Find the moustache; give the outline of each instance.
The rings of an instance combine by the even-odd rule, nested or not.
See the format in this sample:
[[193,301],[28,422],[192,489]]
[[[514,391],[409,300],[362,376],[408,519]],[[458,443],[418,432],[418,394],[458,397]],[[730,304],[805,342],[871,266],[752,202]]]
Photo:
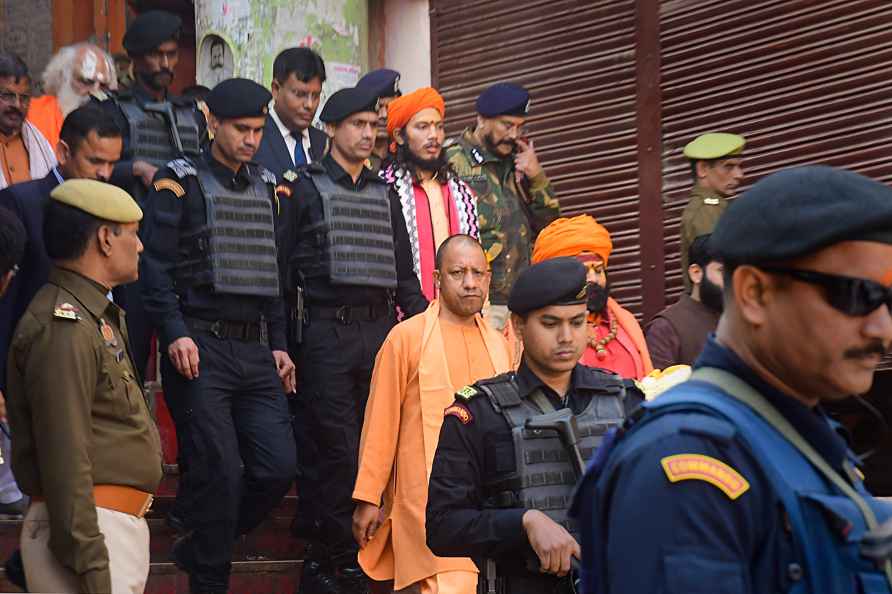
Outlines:
[[153,76],[156,79],[164,75],[168,76],[172,78],[174,75],[173,71],[167,68],[163,68],[157,72],[154,73]]
[[24,112],[18,108],[16,107],[11,107],[4,111],[5,116],[6,115],[15,115],[21,118],[24,118]]
[[426,149],[434,148],[436,149],[440,149],[442,145],[438,142],[430,142],[432,143],[425,144],[424,147]]
[[862,359],[877,355],[882,357],[888,352],[888,347],[881,342],[878,341],[862,348],[857,348],[846,350],[843,354],[845,359]]

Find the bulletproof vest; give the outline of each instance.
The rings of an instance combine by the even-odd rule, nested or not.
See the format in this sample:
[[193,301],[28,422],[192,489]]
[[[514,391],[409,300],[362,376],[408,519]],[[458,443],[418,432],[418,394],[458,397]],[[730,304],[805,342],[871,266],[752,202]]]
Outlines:
[[306,238],[297,245],[291,264],[306,278],[326,276],[333,285],[350,285],[395,289],[397,285],[396,265],[390,205],[386,185],[370,182],[361,190],[351,190],[334,183],[326,173],[310,170],[309,173],[320,195],[322,203],[323,219],[311,222],[298,230],[298,237]]
[[[550,403],[542,392],[522,398],[512,374],[493,382],[478,382],[477,386],[488,395],[493,406],[506,420],[511,429],[515,461],[514,472],[501,473],[483,485],[487,496],[486,505],[490,507],[536,509],[543,512],[578,538],[576,524],[568,515],[574,487],[579,478],[566,445],[556,430],[527,428],[528,422],[552,411]],[[610,428],[618,426],[624,421],[623,399],[625,392],[621,379],[617,376],[616,383],[604,386],[604,393],[595,395],[580,414],[575,415],[578,427],[578,447],[584,460],[589,461]]]
[[269,180],[259,175],[252,175],[250,186],[240,191],[228,188],[218,181],[209,168],[202,163],[197,168],[197,179],[203,193],[206,207],[206,223],[194,231],[183,235],[181,250],[189,255],[182,259],[177,271],[177,287],[202,285],[211,287],[219,293],[266,297],[277,297],[280,293],[275,224]]
[[[183,156],[178,152],[167,117],[158,111],[147,110],[133,99],[121,98],[118,103],[127,120],[129,126],[130,148],[133,160],[141,160],[146,161],[157,167],[161,167],[170,161]],[[196,121],[195,108],[187,106],[165,102],[147,105],[169,106],[176,121],[176,127],[185,156],[196,156],[200,154],[199,128]]]

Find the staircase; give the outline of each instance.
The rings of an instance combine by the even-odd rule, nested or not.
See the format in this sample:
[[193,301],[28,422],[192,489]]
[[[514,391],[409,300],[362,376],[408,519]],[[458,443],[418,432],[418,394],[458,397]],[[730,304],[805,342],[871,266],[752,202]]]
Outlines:
[[[290,525],[297,508],[297,497],[293,488],[263,523],[250,534],[238,540],[235,547],[229,594],[291,594],[297,591],[301,574],[304,543],[292,536]],[[178,477],[176,466],[176,445],[174,429],[162,395],[159,390],[156,394],[156,416],[162,441],[165,469],[165,474],[159,487],[151,510],[146,517],[150,528],[151,568],[145,594],[189,594],[188,577],[169,560],[169,553],[176,534],[166,525],[165,518],[174,501]],[[9,582],[2,567],[13,551],[18,548],[22,520],[0,519],[0,592],[22,592],[19,588]]]
[[[248,536],[242,538],[236,543],[230,585],[230,594],[292,594],[298,588],[301,572],[304,543],[291,535],[290,524],[296,509],[297,498],[292,491],[275,509],[269,518]],[[176,534],[166,525],[164,517],[174,501],[177,475],[170,473],[165,475],[152,508],[147,518],[151,534],[151,569],[145,593],[150,594],[188,594],[188,576],[169,561],[169,552]],[[22,520],[0,520],[0,566],[18,546]],[[0,592],[21,592],[19,588],[8,582],[4,572],[0,568]]]

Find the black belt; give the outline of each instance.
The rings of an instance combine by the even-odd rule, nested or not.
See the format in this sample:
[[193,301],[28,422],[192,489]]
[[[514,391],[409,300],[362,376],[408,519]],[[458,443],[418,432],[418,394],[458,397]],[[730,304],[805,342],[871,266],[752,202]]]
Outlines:
[[307,307],[308,319],[311,324],[313,320],[334,320],[346,325],[354,321],[374,321],[382,317],[393,315],[394,311],[392,305],[386,302],[369,305],[320,306],[311,304]]
[[208,333],[220,339],[232,339],[246,341],[258,341],[264,344],[269,344],[267,321],[263,320],[252,322],[229,321],[225,320],[209,321],[185,316],[184,321],[191,330]]

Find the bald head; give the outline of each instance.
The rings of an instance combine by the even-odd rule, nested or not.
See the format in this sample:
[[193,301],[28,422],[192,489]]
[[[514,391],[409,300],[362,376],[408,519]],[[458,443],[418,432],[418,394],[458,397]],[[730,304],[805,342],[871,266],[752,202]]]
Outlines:
[[445,258],[450,250],[455,249],[461,246],[466,247],[471,247],[480,252],[485,262],[486,256],[482,246],[476,238],[466,234],[456,234],[449,237],[440,245],[435,256],[435,269],[439,270],[441,269]]

